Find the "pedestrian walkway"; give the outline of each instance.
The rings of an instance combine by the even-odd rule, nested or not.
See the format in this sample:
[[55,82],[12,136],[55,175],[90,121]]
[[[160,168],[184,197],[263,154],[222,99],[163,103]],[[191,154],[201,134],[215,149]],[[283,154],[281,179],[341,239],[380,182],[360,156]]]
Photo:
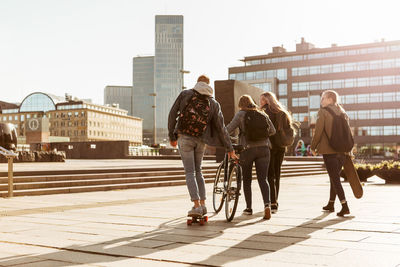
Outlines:
[[[384,185],[382,180],[375,178],[364,186],[364,197],[358,200],[353,197],[348,183],[344,185],[352,215],[341,219],[333,213],[325,213],[320,210],[328,198],[329,186],[327,174],[317,176],[284,178],[281,185],[280,210],[268,221],[262,220],[262,202],[257,183],[253,181],[253,209],[255,214],[251,216],[240,215],[240,211],[244,209],[244,198],[240,199],[237,215],[231,223],[226,222],[223,212],[217,215],[210,212],[210,221],[203,226],[198,225],[186,226],[186,212],[191,207],[186,187],[182,186],[85,193],[22,197],[0,200],[0,266],[209,266],[326,266],[400,266],[400,232],[399,185]],[[212,211],[211,184],[207,184],[208,194],[208,210]],[[336,210],[340,208],[336,202]]]

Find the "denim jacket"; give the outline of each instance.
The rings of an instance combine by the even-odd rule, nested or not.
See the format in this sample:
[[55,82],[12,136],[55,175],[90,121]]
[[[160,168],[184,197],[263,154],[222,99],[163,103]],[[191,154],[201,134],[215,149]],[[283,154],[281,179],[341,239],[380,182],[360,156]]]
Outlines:
[[[227,129],[230,134],[234,132],[236,128],[239,128],[239,144],[243,145],[246,148],[254,147],[259,146],[267,146],[271,149],[271,144],[269,138],[266,139],[261,141],[247,141],[245,135],[244,130],[245,132],[245,119],[246,111],[242,110],[238,111],[240,112],[237,112],[231,122],[227,125]],[[269,132],[268,134],[269,136],[274,135],[276,131],[274,126],[270,119],[268,119],[269,128]]]
[[[212,97],[209,98],[210,104],[210,111],[208,119],[207,127],[204,133],[200,138],[205,144],[212,146],[221,146],[225,147],[226,151],[233,151],[233,149],[228,132],[227,131],[224,123],[224,119],[223,115],[221,111],[220,104]],[[169,137],[170,141],[177,141],[177,120],[179,115],[187,105],[191,98],[194,93],[193,90],[183,90],[177,98],[170,111],[168,119],[168,127]]]

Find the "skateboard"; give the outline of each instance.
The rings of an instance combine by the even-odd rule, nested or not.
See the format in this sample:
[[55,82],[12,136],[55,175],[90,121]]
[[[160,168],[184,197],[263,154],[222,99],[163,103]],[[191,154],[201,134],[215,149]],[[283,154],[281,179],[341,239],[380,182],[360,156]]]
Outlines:
[[208,216],[201,215],[199,216],[189,216],[187,217],[191,217],[187,219],[187,225],[192,225],[192,223],[199,223],[200,225],[204,225],[208,220]]
[[358,176],[357,172],[355,168],[352,160],[350,156],[346,154],[343,169],[344,167],[344,172],[351,187],[354,195],[357,198],[361,198],[363,194],[363,189]]

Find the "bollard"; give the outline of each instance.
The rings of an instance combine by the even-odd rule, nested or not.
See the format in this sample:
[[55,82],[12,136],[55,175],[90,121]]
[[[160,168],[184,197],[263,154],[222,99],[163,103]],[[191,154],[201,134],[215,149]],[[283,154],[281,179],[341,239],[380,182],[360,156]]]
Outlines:
[[9,156],[8,159],[8,197],[13,197],[13,157]]

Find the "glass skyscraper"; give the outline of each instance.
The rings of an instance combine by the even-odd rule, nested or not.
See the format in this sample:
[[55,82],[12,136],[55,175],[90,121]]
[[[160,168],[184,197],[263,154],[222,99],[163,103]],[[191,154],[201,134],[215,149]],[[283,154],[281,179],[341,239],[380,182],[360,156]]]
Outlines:
[[157,138],[156,143],[168,143],[168,134],[167,123],[169,111],[175,100],[183,88],[183,15],[157,15],[155,19],[155,43],[154,76],[156,99],[156,116]]
[[139,117],[143,119],[143,143],[147,145],[156,143],[154,141],[153,128],[154,130],[154,110],[155,102],[154,73],[154,56],[147,56],[145,57],[137,57],[133,58],[133,85],[134,99],[133,112],[134,116]]
[[133,103],[133,93],[132,86],[116,86],[110,85],[105,87],[104,92],[104,104],[108,104],[111,105],[115,104],[119,104],[119,108],[123,109],[128,111],[128,115],[132,116],[133,114],[133,109],[132,111]]

